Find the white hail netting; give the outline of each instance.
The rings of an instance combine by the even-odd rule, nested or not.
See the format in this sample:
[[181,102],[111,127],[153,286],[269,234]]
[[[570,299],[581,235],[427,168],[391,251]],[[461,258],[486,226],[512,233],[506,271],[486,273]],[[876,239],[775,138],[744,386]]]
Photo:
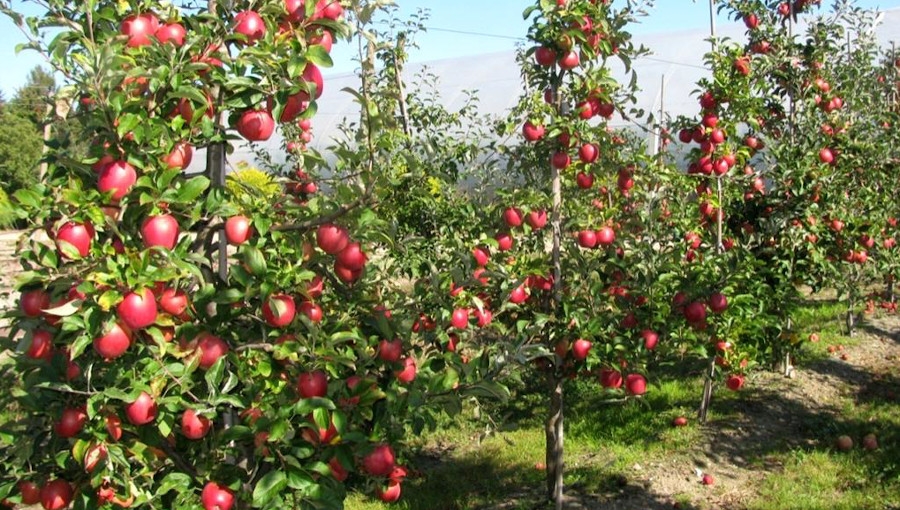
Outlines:
[[[658,116],[662,100],[666,114],[674,118],[680,115],[696,115],[699,108],[696,97],[692,95],[698,81],[710,73],[704,67],[703,56],[710,48],[708,29],[636,35],[633,42],[651,49],[652,54],[633,62],[641,89],[636,107]],[[418,82],[415,78],[424,68],[437,77],[437,88],[440,102],[451,111],[464,106],[468,91],[475,91],[481,113],[502,116],[516,103],[523,90],[521,75],[513,51],[409,64],[404,71],[409,88],[416,87]],[[318,112],[313,121],[314,138],[311,147],[323,151],[337,139],[345,139],[339,128],[344,119],[357,120],[360,107],[343,88],[360,89],[359,78],[353,73],[325,74],[325,93],[318,101]],[[876,34],[882,47],[891,48],[891,41],[897,41],[900,55],[900,7],[882,11]],[[280,133],[276,133],[271,139],[258,145],[261,150],[270,153],[274,161],[280,162],[285,160]],[[717,36],[743,42],[745,29],[742,23],[727,23],[717,27]],[[240,160],[252,162],[254,157],[247,144],[239,144],[228,159],[231,167]],[[189,172],[203,171],[206,154],[201,149],[195,156]],[[612,121],[613,126],[623,126],[627,123],[617,114]],[[626,79],[619,64],[618,80]],[[796,33],[802,33],[806,27],[802,24],[796,28]]]

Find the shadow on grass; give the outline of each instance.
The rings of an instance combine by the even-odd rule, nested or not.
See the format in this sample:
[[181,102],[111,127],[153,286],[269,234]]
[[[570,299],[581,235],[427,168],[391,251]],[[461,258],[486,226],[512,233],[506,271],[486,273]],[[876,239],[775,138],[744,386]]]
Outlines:
[[898,343],[900,343],[900,330],[888,330],[882,327],[884,324],[880,321],[876,323],[870,320],[864,320],[859,327],[861,330],[872,335],[889,338]]
[[[427,476],[412,479],[405,483],[402,503],[407,510],[539,510],[553,507],[545,499],[545,472],[523,464],[503,466],[493,455],[468,454],[462,457],[420,455],[414,462],[423,468]],[[590,488],[583,481],[566,486],[565,510],[597,509],[634,510],[640,509],[653,510],[672,509],[673,500],[649,493],[643,486],[631,483],[620,474],[602,472],[598,467],[584,466],[566,471],[566,479],[591,479]],[[683,505],[679,507],[689,510],[696,507]]]

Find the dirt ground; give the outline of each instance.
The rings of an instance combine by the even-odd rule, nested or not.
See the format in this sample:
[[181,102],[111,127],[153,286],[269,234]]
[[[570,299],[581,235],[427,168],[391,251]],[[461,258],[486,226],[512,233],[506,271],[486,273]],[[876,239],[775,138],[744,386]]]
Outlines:
[[[792,378],[766,371],[758,373],[745,389],[742,398],[734,403],[737,418],[714,420],[705,425],[702,445],[689,454],[675,456],[666,461],[642,464],[628,480],[623,480],[618,494],[606,494],[603,502],[596,498],[571,494],[566,509],[647,510],[680,508],[727,509],[743,508],[748,501],[756,496],[754,489],[764,477],[782,468],[774,457],[764,453],[806,446],[826,448],[831,444],[821,444],[822,428],[841,421],[841,407],[846,402],[861,402],[875,397],[900,403],[900,317],[894,316],[868,318],[858,334],[859,345],[844,348],[845,359],[838,353],[828,359],[812,362],[797,368]],[[709,487],[699,483],[698,470],[715,476],[715,486]],[[686,506],[675,503],[680,499],[693,502]]]

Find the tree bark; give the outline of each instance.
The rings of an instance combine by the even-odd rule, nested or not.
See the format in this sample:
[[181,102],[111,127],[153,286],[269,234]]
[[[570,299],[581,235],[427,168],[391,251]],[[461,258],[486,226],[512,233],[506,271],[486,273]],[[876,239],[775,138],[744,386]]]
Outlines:
[[548,499],[554,503],[556,510],[561,510],[563,503],[563,485],[564,463],[563,459],[564,429],[563,388],[564,378],[552,373],[548,378],[549,386],[551,390],[549,406],[549,413],[545,428],[546,440],[546,457],[547,479]]
[[700,407],[698,411],[698,420],[702,423],[706,423],[707,419],[708,411],[711,401],[713,391],[713,380],[715,376],[715,358],[713,357],[709,363],[709,371],[706,378]]

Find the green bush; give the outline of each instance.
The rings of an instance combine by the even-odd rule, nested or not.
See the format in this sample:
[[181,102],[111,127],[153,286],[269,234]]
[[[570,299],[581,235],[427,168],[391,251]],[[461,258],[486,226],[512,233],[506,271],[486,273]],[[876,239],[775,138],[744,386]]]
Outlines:
[[13,211],[13,206],[6,192],[2,189],[0,189],[0,229],[8,229],[13,227],[16,219],[15,215]]

